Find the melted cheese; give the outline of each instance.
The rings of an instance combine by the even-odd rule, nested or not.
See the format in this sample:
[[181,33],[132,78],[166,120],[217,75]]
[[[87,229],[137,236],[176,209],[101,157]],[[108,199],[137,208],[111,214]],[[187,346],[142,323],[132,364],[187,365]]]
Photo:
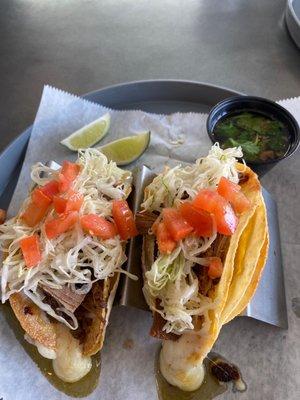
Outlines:
[[56,324],[57,338],[57,357],[53,361],[53,368],[56,375],[62,380],[66,382],[75,382],[79,380],[85,376],[90,371],[92,364],[91,357],[83,356],[81,347],[78,340],[73,337],[68,328],[61,324]]
[[160,370],[166,380],[171,384],[178,387],[182,390],[187,391],[193,391],[199,388],[203,381],[205,374],[205,369],[202,360],[198,355],[197,350],[199,346],[200,339],[198,335],[192,334],[184,334],[176,341],[169,340],[164,341],[160,355]]

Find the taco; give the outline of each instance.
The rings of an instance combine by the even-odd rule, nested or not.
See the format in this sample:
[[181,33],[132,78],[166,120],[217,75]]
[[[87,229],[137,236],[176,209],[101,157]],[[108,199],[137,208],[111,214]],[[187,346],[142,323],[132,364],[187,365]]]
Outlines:
[[1,294],[3,303],[8,300],[15,315],[25,332],[25,339],[36,347],[42,356],[53,360],[53,368],[56,375],[65,382],[76,382],[88,373],[92,367],[91,357],[102,349],[105,332],[121,272],[126,272],[121,268],[126,259],[125,250],[126,241],[137,234],[134,219],[126,201],[131,189],[131,173],[118,168],[114,162],[108,162],[105,156],[95,149],[80,150],[76,164],[65,160],[58,171],[39,163],[32,167],[31,177],[35,186],[23,204],[17,216],[10,219],[0,226],[0,242],[3,258],[1,269]]
[[180,166],[171,169],[167,168],[152,181],[145,189],[141,211],[137,217],[137,222],[143,229],[143,251],[142,262],[144,278],[143,294],[153,314],[153,323],[150,331],[151,335],[163,340],[160,356],[160,370],[169,383],[187,391],[195,390],[200,386],[204,376],[203,361],[215,342],[223,324],[242,312],[253,295],[261,275],[265,263],[268,246],[268,232],[265,207],[257,175],[247,166],[236,161],[243,156],[240,148],[222,150],[216,143],[205,158],[200,158],[194,165]]

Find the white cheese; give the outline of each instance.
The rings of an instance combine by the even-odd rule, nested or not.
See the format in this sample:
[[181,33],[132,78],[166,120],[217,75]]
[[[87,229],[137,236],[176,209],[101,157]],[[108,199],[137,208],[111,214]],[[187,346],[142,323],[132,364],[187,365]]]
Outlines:
[[197,350],[199,350],[199,343],[201,339],[197,334],[189,334],[185,333],[176,341],[168,340],[164,341],[160,355],[160,370],[166,380],[171,384],[178,387],[182,390],[187,391],[193,391],[199,388],[204,380],[205,370],[201,357],[198,356]]
[[79,380],[85,376],[91,369],[92,365],[91,357],[85,356],[82,354],[82,350],[78,340],[73,337],[68,328],[61,324],[56,324],[57,338],[57,357],[53,361],[53,368],[56,375],[62,380],[66,382],[75,382]]

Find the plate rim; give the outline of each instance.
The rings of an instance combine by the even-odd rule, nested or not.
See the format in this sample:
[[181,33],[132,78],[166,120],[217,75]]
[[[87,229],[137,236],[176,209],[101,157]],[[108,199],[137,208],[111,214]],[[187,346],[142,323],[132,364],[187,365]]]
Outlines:
[[101,91],[122,88],[128,86],[143,84],[148,84],[150,85],[158,83],[178,84],[187,85],[198,86],[202,86],[208,87],[219,90],[222,90],[242,95],[246,93],[233,89],[229,88],[225,86],[218,85],[202,81],[184,79],[162,78],[157,79],[151,79],[128,81],[105,86],[95,90],[90,91],[82,95],[78,95],[81,97],[87,97],[92,96]]

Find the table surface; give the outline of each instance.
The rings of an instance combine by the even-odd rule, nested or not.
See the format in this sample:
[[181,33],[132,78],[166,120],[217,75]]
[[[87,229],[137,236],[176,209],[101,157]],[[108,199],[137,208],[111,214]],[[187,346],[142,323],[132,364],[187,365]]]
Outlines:
[[[286,30],[283,18],[285,2],[281,0],[188,0],[146,0],[72,1],[0,0],[0,150],[33,121],[43,86],[47,83],[74,93],[80,94],[115,83],[144,79],[167,78],[197,80],[228,87],[250,94],[268,97],[275,100],[300,95],[300,52],[291,40]],[[287,332],[248,320],[234,321],[235,334],[230,326],[225,327],[219,345],[227,335],[233,335],[233,341],[241,335],[249,338],[244,347],[249,350],[247,357],[246,379],[250,389],[240,398],[277,400],[286,399],[295,400],[300,398],[300,318],[300,301],[299,297],[300,278],[298,270],[300,255],[300,236],[298,228],[300,209],[298,202],[300,191],[299,175],[300,161],[298,152],[294,157],[279,164],[263,178],[263,183],[275,197],[278,203],[284,261],[290,328]],[[255,366],[255,354],[265,353],[260,365]],[[240,359],[244,349],[238,348],[235,356]],[[223,398],[236,399],[236,395],[228,393]]]

